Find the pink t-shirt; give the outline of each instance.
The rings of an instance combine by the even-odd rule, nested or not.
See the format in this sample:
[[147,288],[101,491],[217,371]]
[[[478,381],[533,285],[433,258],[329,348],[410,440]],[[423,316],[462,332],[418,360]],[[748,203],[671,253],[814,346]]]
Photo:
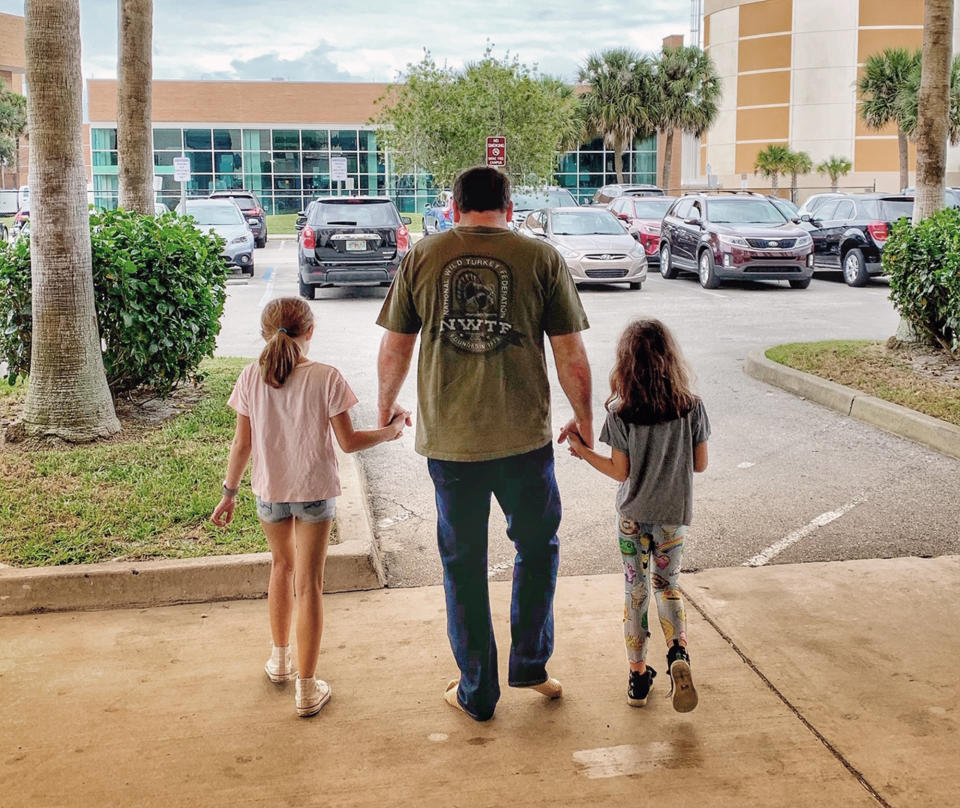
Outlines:
[[296,366],[281,388],[272,388],[262,381],[257,362],[250,364],[242,371],[228,402],[235,411],[250,418],[253,462],[252,491],[264,502],[308,502],[335,497],[341,493],[330,419],[354,406],[358,400],[340,373],[332,366],[310,361]]

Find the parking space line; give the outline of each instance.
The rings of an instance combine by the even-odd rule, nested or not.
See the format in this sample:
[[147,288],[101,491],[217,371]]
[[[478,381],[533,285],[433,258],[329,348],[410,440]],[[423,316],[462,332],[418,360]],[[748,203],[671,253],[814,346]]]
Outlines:
[[271,266],[266,269],[263,276],[267,283],[266,288],[258,304],[258,308],[262,309],[269,301],[273,296],[273,292],[276,276],[275,268]]
[[742,566],[757,567],[764,565],[794,544],[814,532],[819,528],[835,521],[861,503],[867,498],[865,494],[835,510],[821,514],[800,528],[792,532],[742,564]]

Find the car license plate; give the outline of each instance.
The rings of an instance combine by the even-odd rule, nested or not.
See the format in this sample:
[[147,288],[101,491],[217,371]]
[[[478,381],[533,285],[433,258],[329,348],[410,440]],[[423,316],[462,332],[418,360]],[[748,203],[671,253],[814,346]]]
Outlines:
[[366,251],[366,240],[347,240],[345,245],[346,251]]

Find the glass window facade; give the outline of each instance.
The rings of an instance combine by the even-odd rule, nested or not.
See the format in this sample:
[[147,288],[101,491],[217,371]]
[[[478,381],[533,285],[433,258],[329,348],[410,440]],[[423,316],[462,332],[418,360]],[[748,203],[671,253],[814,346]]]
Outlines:
[[[379,150],[375,132],[369,129],[288,128],[219,128],[196,125],[188,128],[158,127],[154,129],[155,173],[163,179],[158,198],[172,209],[179,202],[180,187],[173,179],[173,158],[183,156],[190,157],[192,177],[186,188],[189,195],[203,195],[219,189],[248,189],[257,195],[268,214],[298,212],[318,195],[338,192],[330,177],[330,158],[345,157],[354,193],[391,196],[401,212],[421,212],[439,191],[429,174],[393,174],[389,155]],[[589,200],[600,186],[615,182],[613,152],[598,138],[574,151],[558,156],[555,182],[583,202]],[[92,128],[91,139],[94,205],[111,209],[117,205],[117,160],[116,127]],[[636,140],[623,157],[624,182],[656,183],[656,136]]]

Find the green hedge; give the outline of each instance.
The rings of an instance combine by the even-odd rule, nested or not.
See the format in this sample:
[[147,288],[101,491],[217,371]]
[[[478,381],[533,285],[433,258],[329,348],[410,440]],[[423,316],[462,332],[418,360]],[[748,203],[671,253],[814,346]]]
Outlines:
[[904,219],[894,224],[883,253],[882,261],[885,272],[890,275],[891,299],[901,316],[911,324],[916,332],[956,356],[960,353],[960,210],[946,207],[915,225]]
[[[226,267],[220,256],[224,243],[220,237],[200,232],[188,220],[171,213],[158,217],[117,210],[91,215],[94,292],[107,379],[114,394],[146,387],[164,396],[181,381],[200,378],[199,365],[203,357],[212,356],[225,300]],[[8,363],[10,383],[29,374],[32,321],[31,308],[29,239],[23,238],[0,248],[0,358]]]

